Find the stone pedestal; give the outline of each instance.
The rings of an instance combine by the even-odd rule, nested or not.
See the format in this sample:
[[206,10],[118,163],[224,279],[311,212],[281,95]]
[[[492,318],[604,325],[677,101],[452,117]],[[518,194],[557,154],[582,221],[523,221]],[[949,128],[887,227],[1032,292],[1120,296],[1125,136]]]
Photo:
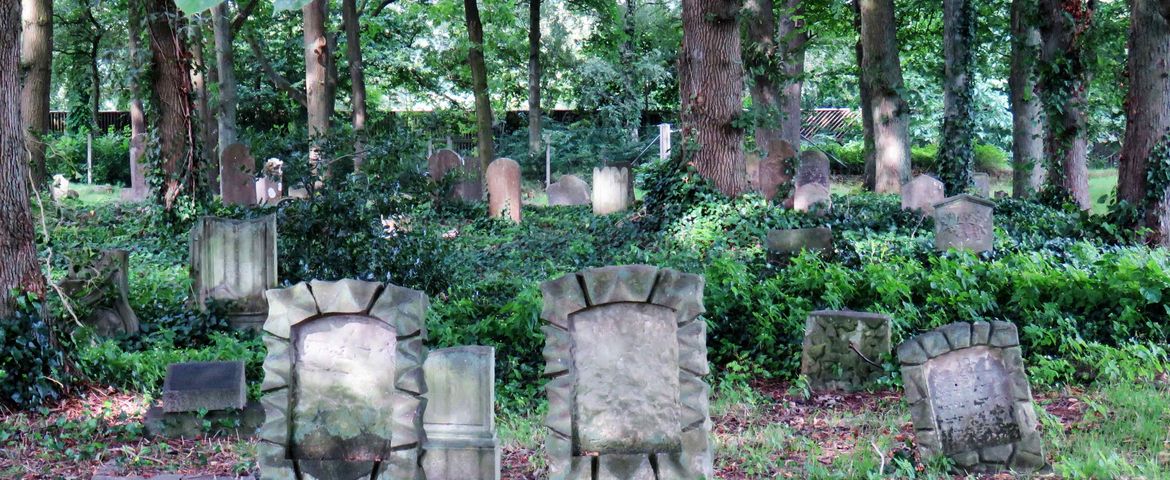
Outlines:
[[603,167],[593,169],[593,189],[592,200],[594,215],[604,215],[625,210],[630,206],[633,194],[631,190],[630,173],[629,168],[609,167]]
[[424,425],[426,432],[423,465],[428,480],[500,480],[500,454],[494,421],[494,348],[481,346],[467,346],[430,351],[423,367],[428,388]]
[[264,319],[267,307],[264,291],[277,285],[277,233],[275,216],[270,215],[250,220],[238,220],[204,217],[197,222],[190,234],[191,275],[193,280],[194,300],[197,308],[204,308],[205,303],[211,300],[225,303],[234,327],[258,330]]

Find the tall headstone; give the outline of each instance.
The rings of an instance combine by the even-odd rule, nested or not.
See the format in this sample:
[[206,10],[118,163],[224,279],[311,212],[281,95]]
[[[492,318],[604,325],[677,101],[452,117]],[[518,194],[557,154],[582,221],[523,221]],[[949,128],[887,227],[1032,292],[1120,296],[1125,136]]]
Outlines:
[[979,172],[972,174],[972,179],[974,192],[979,196],[985,198],[990,198],[991,182],[990,174]]
[[927,216],[933,214],[935,204],[942,202],[945,198],[945,185],[939,180],[930,175],[922,174],[902,186],[901,193],[902,210],[918,211]]
[[890,328],[890,318],[885,315],[861,312],[822,310],[811,312],[807,318],[802,351],[801,374],[806,376],[814,389],[832,389],[850,391],[857,391],[873,385],[885,373],[880,363],[891,351]]
[[211,217],[203,217],[197,221],[190,235],[191,276],[193,280],[194,298],[197,307],[202,308],[209,299],[225,303],[232,323],[238,328],[258,329],[266,314],[268,307],[263,292],[277,285],[277,233],[275,216],[269,215],[249,220],[236,220]]
[[991,251],[994,245],[993,203],[986,199],[966,194],[959,194],[934,205],[935,241],[935,249],[942,252],[952,248],[966,248],[978,252]]
[[146,199],[149,194],[149,186],[146,179],[146,166],[139,162],[139,158],[135,153],[137,149],[143,148],[140,136],[136,137],[132,135],[129,157],[131,183],[130,187],[122,190],[121,197],[123,201],[134,202],[140,202]]
[[824,256],[832,255],[834,250],[832,232],[829,227],[818,227],[814,228],[776,230],[769,230],[765,239],[765,246],[769,256],[775,260],[784,261],[799,254],[804,250],[816,252]]
[[486,174],[488,187],[489,205],[489,213],[492,218],[507,217],[518,224],[521,220],[521,175],[518,163],[508,158],[499,158],[488,166]]
[[262,333],[267,350],[262,387],[266,421],[259,431],[258,460],[261,477],[298,480],[323,479],[425,479],[421,464],[421,446],[425,438],[423,426],[426,386],[423,365],[426,354],[424,325],[428,301],[424,293],[392,285],[352,280],[332,282],[315,281],[267,291],[269,314]]
[[423,420],[426,433],[423,464],[428,480],[500,480],[501,460],[494,420],[494,369],[495,355],[494,348],[483,346],[464,346],[430,351],[424,364],[424,369],[428,391],[424,396],[427,401]]
[[593,188],[592,201],[594,214],[603,215],[626,210],[630,205],[631,190],[630,173],[629,169],[615,166],[608,166],[593,169]]
[[[790,159],[794,159],[797,155],[793,146],[786,141],[781,140],[772,142],[772,151],[769,151],[767,156],[762,159],[757,169],[757,188],[764,197],[770,201],[774,201],[779,188],[786,178],[785,165]],[[826,157],[825,162],[826,171],[824,176],[827,186],[828,178],[827,169],[828,165]]]
[[831,208],[830,185],[830,167],[828,158],[823,152],[812,150],[801,151],[799,164],[794,181],[795,185],[794,208],[799,211],[808,211],[815,205],[820,204],[823,209]]
[[548,203],[551,206],[566,206],[587,205],[591,204],[589,188],[589,184],[575,175],[562,175],[558,181],[549,185],[547,189]]
[[76,307],[82,307],[93,312],[84,320],[85,324],[93,326],[98,334],[104,336],[114,336],[138,333],[140,327],[138,318],[128,301],[129,294],[128,275],[129,277],[128,251],[119,249],[104,250],[94,263],[82,267],[72,266],[60,286]]
[[987,473],[1010,469],[1021,472],[1033,471],[1046,465],[1043,446],[1015,325],[1007,322],[956,322],[905,341],[897,349],[905,391],[904,399],[909,403],[919,452],[924,459],[941,454],[950,457],[958,468],[970,472]]
[[250,154],[248,147],[242,144],[236,143],[228,146],[222,153],[220,166],[221,190],[221,195],[225,204],[245,205],[257,205],[257,199],[254,179],[255,173],[255,161]]
[[665,480],[713,477],[708,396],[705,322],[701,318],[703,277],[641,264],[590,269],[541,284],[544,299],[545,375],[551,377],[546,387],[549,403],[546,444],[549,461],[549,479],[607,478]]
[[483,202],[483,177],[480,163],[478,157],[470,157],[465,159],[460,171],[462,178],[452,188],[452,197],[464,202],[469,203]]

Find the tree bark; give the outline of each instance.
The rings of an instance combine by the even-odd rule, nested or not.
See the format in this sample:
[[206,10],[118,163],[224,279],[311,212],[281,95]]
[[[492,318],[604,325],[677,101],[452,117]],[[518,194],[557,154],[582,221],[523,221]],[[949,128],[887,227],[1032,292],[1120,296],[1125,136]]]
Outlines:
[[529,46],[529,68],[528,88],[529,92],[528,107],[529,159],[534,161],[542,154],[541,124],[542,120],[541,99],[541,66],[540,62],[541,42],[541,0],[529,0],[529,32],[528,36]]
[[237,142],[238,136],[237,113],[238,91],[238,85],[234,69],[233,33],[228,20],[226,1],[213,8],[212,13],[213,32],[215,43],[219,94],[218,113],[218,137],[217,141],[219,153],[223,151],[229,146]]
[[944,56],[945,60],[944,85],[944,113],[938,155],[939,175],[947,192],[958,193],[967,190],[972,181],[974,134],[972,103],[973,89],[973,44],[975,32],[975,19],[972,0],[944,0]]
[[34,184],[37,188],[44,187],[46,180],[45,152],[46,146],[43,138],[49,127],[49,102],[51,85],[53,24],[52,19],[52,0],[22,0],[22,13],[23,33],[21,57],[22,67],[25,72],[21,102],[21,111],[25,134],[25,145],[30,155],[30,165]]
[[683,38],[679,66],[681,113],[684,159],[693,164],[701,175],[711,180],[722,193],[729,196],[738,196],[749,189],[744,161],[743,143],[744,131],[733,123],[742,113],[743,75],[740,39],[737,17],[740,9],[739,1],[732,0],[683,0],[682,7]]
[[190,74],[198,125],[194,126],[201,146],[197,151],[197,164],[207,167],[205,173],[209,186],[208,192],[218,192],[218,176],[219,162],[216,153],[216,141],[212,134],[210,126],[213,121],[213,116],[207,83],[208,66],[204,53],[204,19],[201,14],[189,16],[190,22],[188,27],[189,39],[189,46],[192,58]]
[[858,36],[855,46],[855,51],[859,96],[859,108],[861,113],[863,133],[863,152],[864,162],[863,187],[870,192],[875,189],[876,177],[876,164],[874,140],[874,129],[872,113],[872,101],[864,65],[864,47],[861,37],[861,11],[860,0],[854,0],[852,4],[854,11],[854,28]]
[[[744,64],[751,73],[752,84],[749,90],[753,106],[763,115],[757,123],[755,134],[757,146],[765,156],[780,150],[779,141],[786,141],[795,151],[799,151],[801,140],[801,93],[803,84],[804,60],[804,51],[808,36],[801,21],[800,0],[788,0],[779,18],[778,26],[772,0],[755,0],[743,4],[749,15],[744,17],[746,37],[748,44],[744,50]],[[795,158],[784,159],[780,177],[781,191],[790,190],[782,187],[792,182],[792,174],[795,170]]]
[[0,129],[0,260],[0,312],[0,319],[11,315],[15,306],[14,298],[9,293],[14,289],[43,296],[45,288],[37,257],[35,234],[29,200],[29,166],[26,160],[23,130],[15,127],[22,124],[20,108],[22,95],[20,67],[21,57],[21,4],[15,1],[0,2],[0,122],[7,127]]
[[324,0],[313,0],[303,7],[303,39],[306,77],[307,121],[310,144],[310,168],[319,175],[325,172],[317,172],[318,164],[321,160],[322,138],[328,134],[331,112],[331,101],[328,97],[330,91],[328,73],[330,58],[327,35],[325,27],[326,7]]
[[356,0],[343,0],[342,7],[344,28],[346,35],[346,43],[348,63],[351,85],[351,104],[352,120],[355,137],[354,171],[360,171],[365,158],[365,127],[367,118],[366,89],[364,78],[364,69],[362,57],[359,18],[356,4]]
[[1024,198],[1036,192],[1044,180],[1043,150],[1044,146],[1040,100],[1036,93],[1036,59],[1039,52],[1040,34],[1036,24],[1038,20],[1037,0],[1013,0],[1011,8],[1012,55],[1009,79],[1010,100],[1013,122],[1013,197]]
[[492,127],[493,121],[490,100],[488,96],[487,76],[484,53],[483,29],[478,8],[477,0],[464,0],[466,23],[471,44],[468,55],[472,79],[472,86],[475,99],[479,150],[481,166],[480,172],[486,172],[487,165],[494,159],[494,149]]
[[1127,122],[1119,169],[1118,199],[1138,207],[1143,215],[1139,221],[1152,231],[1150,242],[1164,246],[1170,246],[1170,148],[1170,53],[1170,2],[1163,0],[1132,0],[1128,63],[1129,91],[1125,106]]
[[155,163],[163,177],[163,190],[159,192],[160,200],[166,210],[171,210],[181,195],[195,196],[198,192],[198,183],[196,179],[198,168],[196,152],[197,144],[193,122],[193,105],[191,99],[190,55],[179,33],[183,28],[183,16],[171,0],[146,0],[148,31],[153,61],[152,86],[154,95],[152,99],[157,117],[152,120],[157,126],[159,160]]
[[861,23],[861,40],[864,52],[862,65],[868,85],[871,104],[869,108],[873,124],[874,164],[874,191],[880,193],[900,193],[901,185],[909,181],[910,167],[910,145],[908,129],[909,107],[900,93],[903,89],[903,81],[898,53],[893,0],[859,0]]
[[1085,90],[1090,80],[1084,50],[1084,34],[1091,25],[1096,0],[1040,0],[1040,32],[1042,40],[1040,56],[1042,64],[1039,88],[1042,92],[1047,132],[1045,153],[1051,163],[1047,171],[1047,185],[1055,197],[1073,201],[1083,210],[1091,208],[1088,189],[1086,121],[1085,108]]
[[[129,152],[131,176],[131,189],[130,200],[139,201],[146,198],[148,190],[144,157],[146,128],[145,111],[143,105],[143,94],[138,75],[132,73],[129,77],[129,85],[131,96],[129,109],[131,124],[131,135]],[[143,9],[142,0],[128,0],[128,46],[129,64],[137,71],[141,71],[144,67],[140,51],[140,40],[144,27],[142,21],[142,13]]]

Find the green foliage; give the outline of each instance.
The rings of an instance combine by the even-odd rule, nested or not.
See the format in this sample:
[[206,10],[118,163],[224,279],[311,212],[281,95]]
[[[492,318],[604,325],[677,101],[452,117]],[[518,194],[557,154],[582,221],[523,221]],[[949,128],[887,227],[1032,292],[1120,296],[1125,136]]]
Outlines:
[[52,325],[46,321],[41,312],[41,306],[32,295],[16,295],[17,308],[11,316],[0,320],[0,373],[0,405],[11,404],[28,407],[49,403],[59,398],[68,380],[66,372],[66,359],[62,349],[53,340]]
[[[125,186],[130,184],[130,175],[128,159],[129,151],[129,132],[112,130],[105,134],[95,134],[93,140],[93,181],[98,184],[121,185]],[[87,164],[87,133],[83,132],[75,134],[67,133],[47,138],[46,165],[49,174],[61,174],[72,181],[85,181]]]

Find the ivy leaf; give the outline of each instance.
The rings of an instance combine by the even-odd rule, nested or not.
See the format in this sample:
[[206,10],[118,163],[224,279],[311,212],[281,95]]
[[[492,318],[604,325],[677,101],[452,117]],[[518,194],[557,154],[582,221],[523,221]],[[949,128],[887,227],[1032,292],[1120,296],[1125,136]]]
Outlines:
[[195,14],[212,8],[221,3],[224,0],[174,0],[177,7],[187,14]]
[[299,10],[312,1],[313,0],[273,0],[274,13],[284,11],[290,11]]

